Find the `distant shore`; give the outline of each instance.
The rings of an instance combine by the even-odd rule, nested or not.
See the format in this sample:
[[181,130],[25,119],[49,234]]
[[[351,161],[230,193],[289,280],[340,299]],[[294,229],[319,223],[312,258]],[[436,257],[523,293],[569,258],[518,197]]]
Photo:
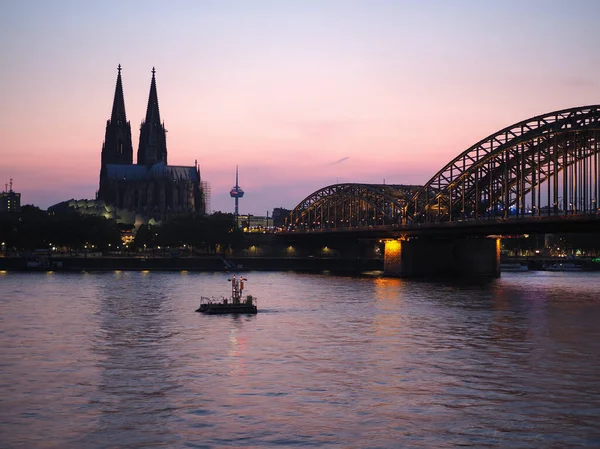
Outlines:
[[146,270],[167,271],[244,271],[248,270],[265,271],[301,271],[318,272],[327,270],[339,272],[359,273],[366,271],[383,270],[383,261],[378,259],[356,259],[297,257],[292,258],[276,257],[234,257],[212,256],[188,257],[53,257],[28,262],[24,257],[10,257],[0,258],[0,270],[13,271],[108,271],[121,270],[142,271]]
[[[215,272],[238,271],[292,271],[315,272],[327,271],[352,274],[383,270],[384,264],[383,259],[349,258],[290,257],[255,257],[206,255],[208,256],[176,257],[150,256],[146,257],[118,256],[97,256],[83,257],[59,256],[41,257],[34,260],[23,257],[0,257],[0,271],[61,271],[70,272],[113,271],[117,270],[130,271],[198,271]],[[544,258],[502,257],[502,264],[519,264],[526,265],[529,271],[542,271],[552,264],[573,263],[580,265],[583,271],[600,271],[600,263],[592,263],[590,258],[572,259],[548,257]]]

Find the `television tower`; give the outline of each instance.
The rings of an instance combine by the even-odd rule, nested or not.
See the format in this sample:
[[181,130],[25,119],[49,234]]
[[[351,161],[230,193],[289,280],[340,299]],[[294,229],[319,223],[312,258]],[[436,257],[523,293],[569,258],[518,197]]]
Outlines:
[[235,199],[235,212],[236,222],[239,226],[238,219],[239,214],[238,211],[238,202],[239,198],[243,198],[244,192],[239,185],[238,180],[238,167],[236,164],[236,185],[232,188],[230,192],[230,196]]

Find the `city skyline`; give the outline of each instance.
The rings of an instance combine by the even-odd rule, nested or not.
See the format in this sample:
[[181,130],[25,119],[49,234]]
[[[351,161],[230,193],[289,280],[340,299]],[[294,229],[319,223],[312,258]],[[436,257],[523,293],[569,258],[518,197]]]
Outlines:
[[156,67],[156,81],[162,119],[166,125],[169,162],[174,165],[193,165],[197,159],[203,180],[211,183],[211,210],[234,212],[230,191],[235,182],[235,166],[239,165],[240,185],[246,193],[240,204],[240,214],[263,215],[277,207],[291,208],[320,187],[341,182],[423,184],[450,160],[481,139],[513,123],[550,111],[600,102],[600,58],[595,48],[600,34],[593,20],[600,15],[600,3],[580,0],[569,4],[548,1],[506,2],[457,1],[397,2],[378,1],[280,2],[157,2],[120,4],[116,2],[6,2],[0,19],[4,68],[0,90],[3,145],[0,182],[13,181],[13,189],[21,193],[22,203],[46,207],[71,198],[94,198],[98,189],[100,157],[106,122],[110,117],[117,67],[121,63],[127,119],[131,122],[135,153],[147,101],[152,68]]

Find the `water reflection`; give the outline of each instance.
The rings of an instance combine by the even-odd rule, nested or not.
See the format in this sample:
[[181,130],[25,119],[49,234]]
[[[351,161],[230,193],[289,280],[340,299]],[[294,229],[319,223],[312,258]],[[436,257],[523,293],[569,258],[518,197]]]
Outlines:
[[[160,284],[151,280],[147,274],[114,272],[114,281],[108,280],[98,289],[99,307],[98,311],[100,328],[94,340],[93,350],[100,356],[97,367],[101,373],[97,387],[98,391],[90,400],[90,406],[100,409],[99,421],[94,432],[81,441],[82,447],[104,444],[107,434],[119,435],[118,446],[145,447],[158,444],[170,447],[178,440],[172,432],[169,425],[174,407],[170,400],[170,393],[179,387],[173,372],[175,364],[169,354],[169,341],[174,335],[171,327],[164,324],[174,320],[167,298]],[[135,288],[126,287],[134,278],[136,282]]]

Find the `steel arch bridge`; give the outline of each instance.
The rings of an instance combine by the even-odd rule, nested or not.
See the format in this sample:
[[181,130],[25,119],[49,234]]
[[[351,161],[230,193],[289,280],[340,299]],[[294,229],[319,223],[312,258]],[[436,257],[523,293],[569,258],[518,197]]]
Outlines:
[[291,226],[299,230],[350,228],[369,226],[391,225],[401,222],[406,213],[406,209],[421,186],[347,183],[328,186],[313,193],[300,202],[290,215]]
[[528,119],[498,131],[473,145],[443,167],[423,186],[367,184],[337,184],[320,189],[307,197],[294,208],[290,215],[291,229],[304,230],[390,225],[406,226],[422,223],[495,220],[502,218],[519,218],[554,217],[599,213],[600,181],[599,172],[600,104],[560,110]]

